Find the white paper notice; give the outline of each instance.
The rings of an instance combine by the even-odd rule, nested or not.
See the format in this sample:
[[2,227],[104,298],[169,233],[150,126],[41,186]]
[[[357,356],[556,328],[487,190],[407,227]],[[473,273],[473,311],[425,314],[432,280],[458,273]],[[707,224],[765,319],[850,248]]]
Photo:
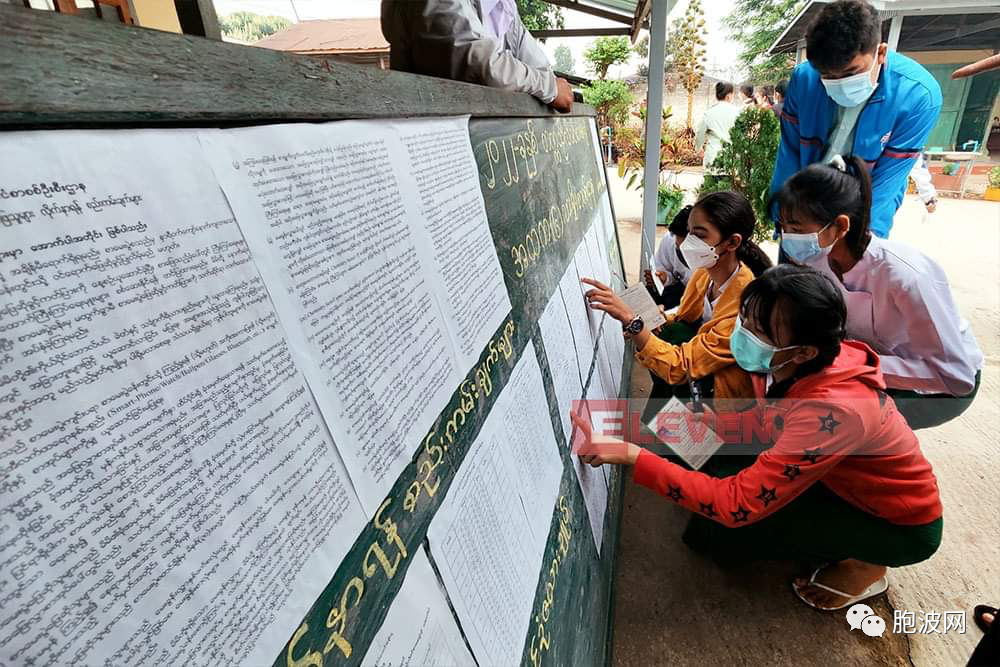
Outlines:
[[0,138],[0,302],[0,440],[3,567],[0,664],[98,665],[271,664],[327,580],[353,541],[366,520],[346,472],[289,349],[261,278],[193,132],[118,131],[9,133]]
[[409,191],[419,194],[412,202],[419,207],[407,212],[422,223],[416,227],[415,238],[422,257],[434,257],[427,268],[435,274],[436,293],[444,302],[445,320],[459,354],[462,376],[477,361],[483,349],[511,310],[511,306],[487,218],[470,140],[467,117],[437,119],[419,119],[393,122],[390,126],[399,136],[405,146],[409,160],[398,173],[402,180],[413,179],[409,187],[403,187],[410,207]]
[[541,374],[533,346],[529,344],[483,425],[428,530],[430,548],[476,658],[481,665],[514,665],[520,661],[562,472],[562,464],[544,394]]
[[559,409],[563,432],[568,443],[571,431],[571,420],[569,414],[574,402],[582,399],[583,389],[583,380],[566,307],[561,292],[558,288],[551,298],[538,322]]
[[690,411],[681,401],[674,396],[648,424],[651,431],[677,455],[695,470],[699,470],[724,443],[708,424],[715,422],[710,413],[704,415]]
[[[338,443],[364,507],[372,515],[483,346],[510,309],[483,208],[467,134],[467,118],[408,122],[358,122],[282,125],[204,133],[201,137],[283,319],[288,321],[289,339]],[[452,172],[446,187],[420,161],[430,158],[437,166],[454,162],[463,166],[464,176]]]
[[404,582],[392,603],[380,629],[374,638],[361,664],[365,667],[475,667],[475,662],[466,646],[446,600],[444,592],[422,548],[414,554]]
[[646,263],[650,272],[650,275],[654,284],[654,288],[659,296],[662,293],[665,286],[664,284],[657,274],[656,265],[652,254],[646,252]]
[[612,276],[610,264],[604,243],[600,239],[600,233],[597,225],[595,223],[584,236],[584,241],[587,247],[593,275],[598,281],[608,286],[612,286]]
[[590,321],[593,312],[587,304],[584,295],[584,290],[580,280],[574,260],[570,262],[559,284],[559,290],[566,308],[576,351],[580,373],[582,382],[586,381],[594,354],[595,342]]

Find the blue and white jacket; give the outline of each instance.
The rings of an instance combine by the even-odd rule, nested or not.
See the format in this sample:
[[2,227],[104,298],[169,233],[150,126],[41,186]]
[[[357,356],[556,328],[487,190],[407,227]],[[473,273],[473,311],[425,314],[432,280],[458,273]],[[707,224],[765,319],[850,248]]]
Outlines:
[[[878,86],[858,118],[852,152],[866,161],[871,172],[873,186],[871,230],[878,237],[888,238],[895,213],[903,200],[908,176],[938,118],[942,103],[940,86],[926,69],[906,56],[890,51],[880,73]],[[794,173],[823,158],[837,115],[837,105],[826,93],[818,71],[807,61],[796,67],[791,77],[781,116],[781,140],[771,186],[772,195]]]

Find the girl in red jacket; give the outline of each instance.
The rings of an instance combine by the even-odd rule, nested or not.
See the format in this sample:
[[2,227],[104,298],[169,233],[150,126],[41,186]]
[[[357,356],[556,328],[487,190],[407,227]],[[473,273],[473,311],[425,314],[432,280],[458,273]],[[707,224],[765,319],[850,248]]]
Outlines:
[[[753,558],[797,558],[823,563],[810,577],[793,581],[794,592],[808,605],[824,610],[841,609],[887,590],[886,568],[913,564],[929,558],[941,543],[942,511],[935,477],[914,435],[886,393],[877,355],[865,343],[843,340],[846,316],[842,294],[828,277],[810,268],[785,264],[769,270],[745,288],[730,345],[736,362],[753,375],[757,414],[772,444],[742,469],[723,477],[692,471],[632,444],[593,435],[588,420],[572,415],[583,439],[578,450],[585,462],[634,464],[634,479],[695,513],[684,540],[724,553]],[[743,457],[727,456],[725,445],[710,463],[719,472]]]

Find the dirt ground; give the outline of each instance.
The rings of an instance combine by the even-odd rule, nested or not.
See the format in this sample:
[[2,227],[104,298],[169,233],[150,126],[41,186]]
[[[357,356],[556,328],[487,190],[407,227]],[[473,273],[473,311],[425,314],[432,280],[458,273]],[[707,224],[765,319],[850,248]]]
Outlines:
[[[890,571],[890,593],[870,606],[886,621],[887,631],[880,639],[849,631],[843,613],[822,613],[806,607],[793,596],[788,582],[795,573],[789,563],[773,563],[723,570],[688,550],[678,539],[688,517],[685,511],[628,482],[616,582],[614,664],[623,666],[672,664],[783,665],[964,665],[981,634],[972,621],[971,610],[976,603],[1000,604],[1000,388],[1000,204],[980,201],[942,200],[936,213],[928,216],[917,199],[908,196],[897,216],[891,238],[917,247],[945,267],[961,313],[969,320],[985,356],[981,389],[973,406],[960,417],[940,427],[919,431],[921,446],[935,468],[945,507],[945,533],[941,549],[927,562]],[[630,280],[638,277],[640,197],[624,190],[613,170],[609,171],[624,257]],[[893,634],[893,610],[913,612],[918,619],[926,612],[965,611],[966,633],[952,630],[945,634]],[[633,397],[645,396],[649,375],[638,365],[633,377]]]

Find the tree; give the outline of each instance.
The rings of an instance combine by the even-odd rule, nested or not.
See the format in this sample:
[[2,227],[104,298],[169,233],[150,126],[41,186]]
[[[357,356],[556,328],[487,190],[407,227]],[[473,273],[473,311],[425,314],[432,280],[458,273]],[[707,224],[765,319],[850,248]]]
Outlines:
[[637,70],[638,75],[644,79],[648,79],[648,69],[649,37],[647,34],[634,45],[634,52],[639,56],[640,60]]
[[598,121],[602,127],[607,126],[617,127],[623,124],[627,116],[633,97],[627,85],[623,81],[598,79],[581,89],[586,103],[594,107],[598,114]]
[[571,74],[574,72],[575,64],[571,50],[566,45],[560,45],[554,49],[555,70],[564,73]]
[[766,51],[797,15],[804,5],[806,0],[735,0],[733,9],[723,22],[729,28],[732,38],[744,46],[739,58],[750,71],[750,80],[775,83],[788,77],[794,65],[794,57],[787,55],[765,56]]
[[553,29],[562,29],[564,25],[564,18],[560,9],[541,0],[516,0],[517,7],[522,21],[529,31]]
[[765,239],[771,223],[767,208],[770,187],[780,139],[780,123],[770,109],[748,106],[739,115],[730,133],[729,142],[723,145],[712,165],[714,172],[726,175],[715,180],[714,185],[707,182],[698,193],[699,197],[713,191],[734,190],[745,195],[750,202],[756,215],[755,240],[759,241]]
[[687,128],[692,128],[694,95],[703,80],[705,65],[706,24],[700,0],[690,0],[684,15],[675,21],[671,34],[671,56],[673,71],[680,84],[688,92]]
[[599,38],[591,44],[584,53],[584,59],[588,62],[599,79],[605,79],[610,66],[627,62],[632,52],[627,37],[621,36],[619,37],[605,37]]
[[254,42],[290,26],[291,22],[281,16],[267,16],[245,11],[238,11],[222,17],[219,22],[222,33],[229,37],[247,42]]

